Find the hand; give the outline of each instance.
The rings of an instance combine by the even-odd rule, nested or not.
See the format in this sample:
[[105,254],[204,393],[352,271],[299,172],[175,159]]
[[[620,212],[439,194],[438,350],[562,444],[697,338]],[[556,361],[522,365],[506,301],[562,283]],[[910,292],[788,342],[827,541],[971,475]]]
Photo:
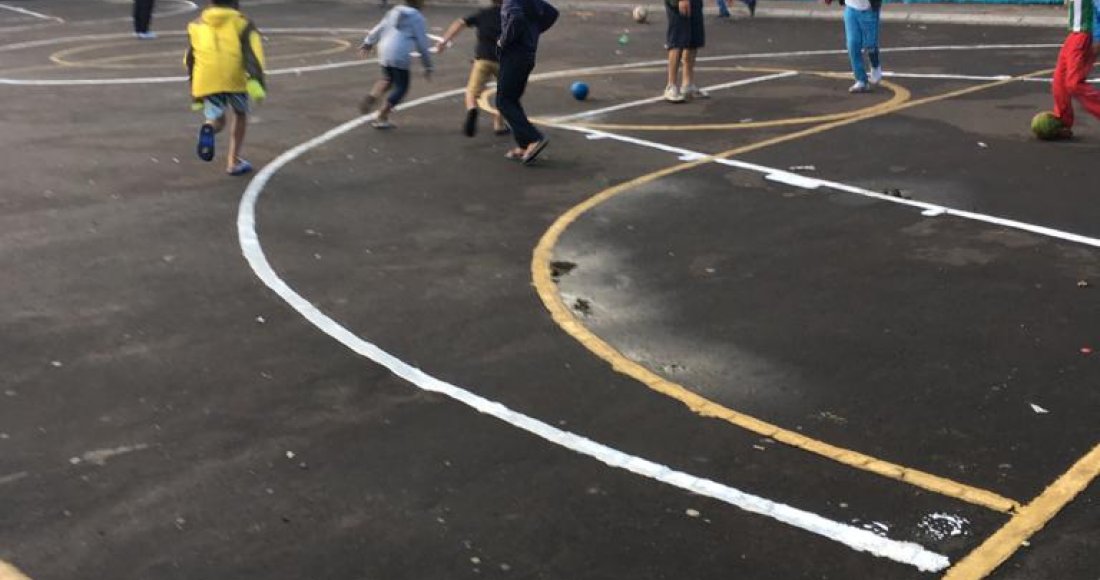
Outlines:
[[374,46],[365,44],[359,48],[359,54],[364,57],[369,56],[373,50]]
[[679,0],[678,9],[681,15],[686,16],[691,16],[691,5],[690,0]]
[[449,44],[446,40],[441,40],[434,45],[434,50],[437,54],[441,54],[445,51]]

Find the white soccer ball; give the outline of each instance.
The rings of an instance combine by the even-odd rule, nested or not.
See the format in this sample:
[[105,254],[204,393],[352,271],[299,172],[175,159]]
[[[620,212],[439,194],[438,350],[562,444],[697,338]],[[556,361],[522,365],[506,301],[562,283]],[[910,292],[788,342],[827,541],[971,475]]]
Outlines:
[[646,7],[642,6],[636,6],[633,10],[632,14],[634,21],[640,24],[645,23],[648,18],[648,11]]

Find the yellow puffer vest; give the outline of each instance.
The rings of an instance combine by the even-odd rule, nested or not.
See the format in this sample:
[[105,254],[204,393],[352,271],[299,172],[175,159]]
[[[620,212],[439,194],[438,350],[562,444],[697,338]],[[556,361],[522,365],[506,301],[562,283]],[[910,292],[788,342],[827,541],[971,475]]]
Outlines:
[[184,63],[190,73],[192,97],[199,98],[218,93],[246,93],[246,84],[249,78],[255,78],[263,83],[264,54],[260,34],[248,19],[238,11],[231,8],[214,6],[204,10],[199,18],[188,24],[189,47]]

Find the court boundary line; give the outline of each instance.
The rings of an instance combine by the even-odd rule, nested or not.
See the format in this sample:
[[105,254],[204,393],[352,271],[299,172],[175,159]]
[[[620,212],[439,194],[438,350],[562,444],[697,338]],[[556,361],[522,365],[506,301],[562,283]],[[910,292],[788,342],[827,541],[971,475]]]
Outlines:
[[[655,462],[617,450],[571,432],[565,431],[434,377],[356,335],[325,314],[281,279],[267,260],[256,231],[255,206],[269,179],[282,168],[302,155],[365,124],[374,118],[373,114],[346,122],[283,153],[260,171],[249,183],[240,202],[237,221],[238,237],[242,253],[255,274],[268,288],[315,327],[354,352],[389,370],[393,374],[421,389],[443,395],[552,443],[610,466],[628,471],[698,495],[702,495],[843,544],[852,549],[913,566],[922,571],[937,572],[950,565],[948,558],[914,543],[890,539],[866,530],[830,520],[816,514],[757,496],[711,480],[697,477]],[[398,109],[406,109],[464,94],[465,87],[431,95],[408,102]]]

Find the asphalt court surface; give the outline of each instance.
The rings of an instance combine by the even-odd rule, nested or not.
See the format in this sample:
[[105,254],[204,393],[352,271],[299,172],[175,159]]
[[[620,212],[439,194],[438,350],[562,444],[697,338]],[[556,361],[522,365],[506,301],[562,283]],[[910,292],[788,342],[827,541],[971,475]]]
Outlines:
[[[0,556],[34,578],[352,577],[697,578],[925,578],[927,573],[718,501],[600,464],[404,382],[319,333],[256,279],[241,258],[234,223],[243,183],[192,160],[194,120],[176,83],[182,16],[158,20],[158,41],[138,44],[108,22],[20,31],[0,47],[0,78],[35,80],[156,78],[149,84],[0,88],[6,94],[2,262],[22,276],[2,283],[12,306],[3,325],[5,404],[0,409]],[[262,247],[279,277],[338,323],[423,371],[525,414],[637,457],[960,561],[1015,517],[1002,511],[852,467],[690,410],[610,366],[552,320],[532,281],[532,251],[559,216],[597,193],[680,163],[678,155],[744,149],[737,161],[918,201],[1100,238],[1087,175],[1099,124],[1082,117],[1078,141],[1050,146],[1027,138],[1026,119],[1049,104],[1045,84],[996,79],[1050,68],[1057,48],[923,50],[883,54],[895,90],[848,96],[843,54],[786,55],[840,48],[839,22],[711,21],[708,51],[701,66],[700,85],[755,82],[713,91],[713,99],[680,106],[645,102],[574,122],[638,126],[624,129],[554,128],[544,162],[527,169],[504,161],[507,138],[459,136],[460,98],[454,95],[398,112],[393,134],[358,128],[309,150],[270,176],[255,214]],[[647,371],[722,405],[819,441],[1027,504],[1096,445],[1096,361],[1079,350],[1096,342],[1096,299],[1076,282],[1099,278],[1092,246],[914,208],[855,193],[793,186],[746,169],[704,162],[630,187],[574,217],[553,246],[553,260],[576,266],[559,273],[552,289],[584,329]],[[257,111],[246,153],[257,165],[354,117],[354,104],[377,73],[354,59],[355,28],[367,28],[380,14],[375,6],[316,2],[306,11],[268,2],[249,11],[270,34],[273,67],[302,68],[272,77],[272,99]],[[545,40],[538,72],[619,66],[533,81],[524,102],[533,115],[548,120],[653,97],[664,83],[659,61],[662,25],[638,27],[620,15],[569,13]],[[1093,484],[990,578],[1094,578],[1098,518]],[[931,26],[883,27],[888,47],[1058,44],[1059,31]],[[464,86],[471,37],[468,32],[440,62],[434,83],[415,78],[411,100]],[[593,99],[575,103],[565,89],[581,77],[593,86]],[[430,24],[443,27],[465,10],[430,8]],[[17,4],[47,14],[65,5],[42,1]],[[735,128],[685,130],[685,124],[738,124]],[[835,121],[780,124],[792,118],[827,117]],[[118,18],[116,5],[88,18]]]

